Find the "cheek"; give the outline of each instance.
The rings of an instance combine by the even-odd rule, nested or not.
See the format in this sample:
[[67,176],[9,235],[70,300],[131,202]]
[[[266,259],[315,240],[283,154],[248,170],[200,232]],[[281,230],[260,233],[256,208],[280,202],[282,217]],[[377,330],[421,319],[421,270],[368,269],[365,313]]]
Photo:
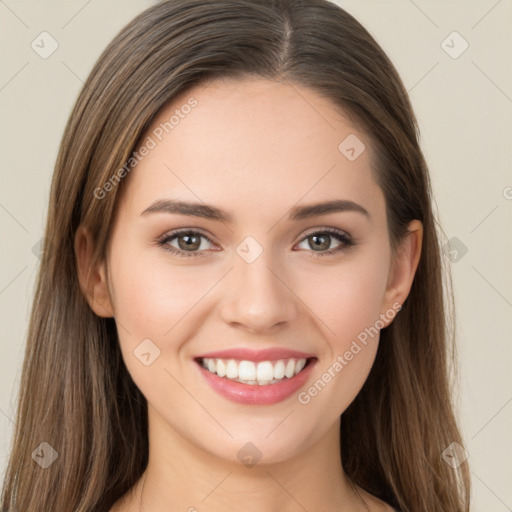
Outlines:
[[[198,303],[211,285],[211,276],[202,280],[202,271],[195,268],[166,263],[164,258],[150,258],[151,254],[141,251],[128,258],[116,258],[113,254],[113,262],[112,281],[114,282],[116,319],[134,336],[153,337],[160,341],[184,318],[194,305]],[[160,250],[155,248],[149,251],[153,252]]]
[[[120,244],[111,255],[111,278],[114,289],[114,306],[120,347],[126,367],[141,390],[145,393],[157,388],[165,388],[176,383],[168,373],[180,372],[191,363],[189,341],[201,329],[213,300],[212,288],[226,270],[220,269],[215,270],[207,265],[190,265],[183,261],[167,259],[163,249],[156,248],[128,250],[128,243],[122,249]],[[149,352],[159,354],[149,366],[145,366],[138,355]]]
[[367,251],[359,255],[355,255],[350,259],[336,267],[330,267],[310,276],[308,288],[304,288],[301,296],[308,297],[307,304],[324,323],[326,336],[330,341],[331,348],[337,351],[345,350],[348,344],[367,328],[372,327],[379,318],[386,287],[388,262],[385,254],[380,254],[376,252]]
[[312,386],[302,391],[298,398],[299,403],[320,414],[328,410],[329,421],[333,420],[345,410],[361,389],[372,367],[378,347],[381,308],[387,280],[388,260],[385,255],[370,251],[332,272],[329,280],[325,274],[321,282],[316,280],[316,286],[311,287],[310,299],[313,309],[322,322],[327,343],[322,351],[315,377]]
[[162,258],[156,261],[150,257],[157,249],[149,251],[132,251],[130,257],[118,257],[123,252],[112,253],[111,275],[114,288],[116,322],[121,352],[128,371],[137,386],[152,404],[160,404],[159,409],[165,410],[184,401],[188,404],[188,397],[172,377],[175,376],[181,383],[182,377],[176,373],[179,366],[178,360],[181,356],[181,347],[192,334],[196,316],[201,309],[200,304],[201,299],[212,285],[212,277],[195,271],[190,267],[169,264]]

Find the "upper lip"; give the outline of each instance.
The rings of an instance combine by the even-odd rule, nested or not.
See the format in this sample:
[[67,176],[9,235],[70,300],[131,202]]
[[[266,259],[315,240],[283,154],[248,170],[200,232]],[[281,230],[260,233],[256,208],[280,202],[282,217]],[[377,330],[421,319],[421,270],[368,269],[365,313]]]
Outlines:
[[300,359],[304,358],[306,359],[316,357],[312,354],[299,351],[275,347],[258,350],[254,350],[246,348],[235,348],[210,352],[196,356],[196,359],[202,359],[207,358],[245,360],[257,362],[274,360],[295,358]]

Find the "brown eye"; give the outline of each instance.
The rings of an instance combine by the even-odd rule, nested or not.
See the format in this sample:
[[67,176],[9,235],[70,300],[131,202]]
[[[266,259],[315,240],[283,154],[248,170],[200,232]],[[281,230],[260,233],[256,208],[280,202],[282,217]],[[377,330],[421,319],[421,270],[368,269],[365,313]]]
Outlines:
[[317,249],[326,250],[330,248],[332,235],[323,234],[316,234],[308,237],[307,239],[310,243],[310,247]]
[[[305,247],[316,256],[332,255],[333,254],[347,249],[355,245],[354,241],[346,234],[340,231],[328,229],[330,230],[319,231],[311,233],[302,239],[301,243],[307,242],[308,247]],[[333,238],[341,242],[334,249],[330,249],[332,240]]]
[[[207,236],[200,232],[191,230],[181,230],[183,231],[174,232],[167,234],[164,237],[158,241],[158,245],[164,249],[174,254],[185,257],[202,255],[200,254],[207,248],[203,247],[200,251],[202,244],[202,239],[207,240],[208,243],[212,243],[210,239]],[[170,244],[176,240],[177,242],[177,247]]]
[[197,235],[191,235],[185,234],[187,235],[178,235],[176,238],[178,241],[179,248],[183,250],[192,250],[199,249],[201,242],[201,236]]

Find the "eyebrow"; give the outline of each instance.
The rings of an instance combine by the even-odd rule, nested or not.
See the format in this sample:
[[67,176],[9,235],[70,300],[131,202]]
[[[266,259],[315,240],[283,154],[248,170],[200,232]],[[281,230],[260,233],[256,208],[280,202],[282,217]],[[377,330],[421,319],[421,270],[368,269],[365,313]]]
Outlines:
[[[211,205],[166,199],[164,200],[157,200],[142,212],[141,216],[153,213],[162,213],[179,214],[204,218],[225,223],[232,223],[235,217],[228,212]],[[371,218],[369,212],[362,206],[350,200],[333,200],[314,204],[293,207],[290,211],[288,218],[291,221],[297,221],[326,214],[340,212],[354,212],[362,214],[369,219]]]

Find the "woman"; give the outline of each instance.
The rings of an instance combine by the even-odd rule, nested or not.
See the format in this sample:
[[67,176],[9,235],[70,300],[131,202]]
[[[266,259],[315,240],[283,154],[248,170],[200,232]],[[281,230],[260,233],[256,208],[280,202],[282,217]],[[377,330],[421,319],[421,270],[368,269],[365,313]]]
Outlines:
[[450,446],[462,444],[450,399],[448,364],[453,351],[442,286],[442,270],[428,172],[418,141],[417,124],[401,80],[379,45],[352,16],[328,1],[259,0],[168,0],[146,10],[119,33],[101,56],[85,84],[66,128],[53,178],[45,241],[23,367],[16,430],[2,497],[2,510],[102,511],[119,512],[184,510],[383,511],[436,512],[469,511],[469,472],[466,462],[448,465],[440,455]]

